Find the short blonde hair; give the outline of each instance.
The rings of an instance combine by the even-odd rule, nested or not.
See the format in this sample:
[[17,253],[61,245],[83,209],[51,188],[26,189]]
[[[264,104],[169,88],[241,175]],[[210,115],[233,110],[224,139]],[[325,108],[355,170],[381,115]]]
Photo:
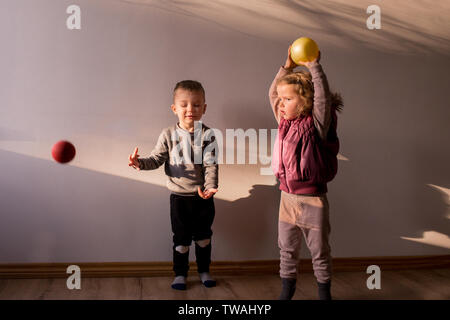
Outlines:
[[313,109],[314,87],[312,81],[312,77],[310,73],[305,71],[301,71],[288,74],[279,79],[276,84],[277,86],[283,84],[291,84],[296,86],[296,90],[303,99],[305,103],[300,110],[299,115],[307,116],[311,114]]

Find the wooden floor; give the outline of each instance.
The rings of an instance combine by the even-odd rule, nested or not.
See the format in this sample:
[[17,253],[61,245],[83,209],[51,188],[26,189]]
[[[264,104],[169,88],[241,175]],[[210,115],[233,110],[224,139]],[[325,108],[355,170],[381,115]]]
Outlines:
[[[222,300],[270,300],[277,299],[280,289],[280,278],[276,275],[268,275],[258,276],[224,276],[216,277],[218,284],[216,288],[204,288],[195,275],[188,278],[188,291],[177,291],[170,288],[172,277],[122,278],[81,278],[81,290],[69,290],[66,286],[66,279],[62,278],[52,279],[0,279],[0,300],[43,299],[47,300],[74,299],[100,300],[121,299],[195,300],[217,299]],[[446,300],[450,299],[450,269],[444,269],[420,270],[381,271],[381,290],[369,290],[366,286],[366,282],[369,275],[363,272],[348,272],[334,273],[332,283],[332,294],[334,300],[387,299],[429,299]],[[298,283],[294,299],[311,300],[317,298],[317,288],[314,276],[310,274],[301,274]]]

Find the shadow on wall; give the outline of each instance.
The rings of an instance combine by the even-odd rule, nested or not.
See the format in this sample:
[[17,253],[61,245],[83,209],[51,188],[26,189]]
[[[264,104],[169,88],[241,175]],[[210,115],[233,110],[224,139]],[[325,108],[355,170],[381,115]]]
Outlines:
[[[202,19],[210,26],[217,23],[235,31],[239,29],[259,39],[224,32],[218,28],[208,28],[194,44],[209,46],[211,55],[197,57],[207,84],[217,88],[226,83],[227,89],[238,94],[233,100],[226,94],[210,99],[222,103],[223,117],[218,121],[222,126],[238,128],[272,128],[275,124],[266,97],[271,78],[284,60],[288,42],[302,30],[322,36],[329,50],[322,59],[331,85],[344,95],[345,109],[338,122],[343,154],[351,161],[341,162],[338,176],[329,186],[332,227],[333,256],[408,255],[442,253],[442,248],[430,249],[428,245],[401,239],[401,237],[419,237],[428,229],[448,235],[448,221],[441,221],[446,209],[439,194],[427,185],[449,187],[448,165],[450,161],[448,121],[448,53],[449,40],[383,14],[383,33],[367,33],[364,9],[326,1],[273,1],[274,6],[253,6],[258,1],[198,1],[190,4],[185,1],[129,0],[190,17],[165,33],[155,24],[153,37],[159,34],[161,56],[182,37],[168,36],[183,29],[192,30],[186,26]],[[171,242],[167,189],[128,179],[77,168],[1,151],[0,162],[2,169],[0,188],[0,261],[171,261]],[[217,201],[217,217],[215,227],[217,260],[250,259],[276,258],[276,225],[279,197],[275,187],[255,186],[251,196],[233,202]],[[42,113],[38,107],[52,101],[54,92],[64,92],[64,86],[48,91],[39,82],[42,70],[38,68],[32,73],[39,76],[32,82],[20,72],[16,85],[19,90],[4,104],[12,107],[6,112],[25,111],[16,115],[18,127],[28,118],[37,132],[44,132],[58,122],[52,113],[63,114],[55,108]],[[142,57],[126,56],[135,71],[128,74],[130,87],[153,80],[135,81],[138,71],[154,68],[154,74],[172,79],[178,73],[187,74],[191,66],[168,55],[156,64],[143,64],[146,51],[133,43],[145,44],[145,37],[133,39],[125,53],[142,50]],[[116,53],[98,71],[89,69],[90,64],[80,64],[85,68],[71,69],[66,72],[81,72],[73,79],[97,79],[108,88],[110,84],[103,71],[109,71],[113,82],[124,75],[114,65],[123,65],[121,50],[109,50]],[[105,114],[114,114],[110,123],[123,120],[120,103],[112,113],[113,96],[97,93],[90,97],[96,103],[86,103],[92,129],[86,140],[106,134],[97,129],[100,117],[91,116],[90,105],[101,107]],[[123,128],[105,125],[106,132],[119,132],[108,147],[113,146],[119,138],[130,142],[129,128],[122,123]],[[89,52],[103,61],[105,48],[121,48],[122,39],[111,37],[104,47]],[[27,139],[27,133],[21,136],[16,128],[7,133],[2,125],[0,134],[12,139]],[[394,43],[412,53],[434,53],[430,55],[391,54]],[[210,65],[217,66],[216,59],[222,59],[221,74],[211,73]],[[29,111],[20,104],[22,92],[28,92]],[[256,98],[242,103],[249,85]],[[254,57],[255,47],[266,49],[255,64]],[[232,68],[235,56],[240,58],[241,68],[238,73]],[[162,109],[151,121],[166,119],[166,111]],[[352,41],[342,50],[331,41]],[[148,132],[147,122],[138,122],[143,134]],[[409,2],[399,11],[406,12],[414,5]],[[99,43],[95,33],[90,33],[92,43]],[[67,110],[79,110],[77,105],[67,104]],[[168,69],[155,67],[170,61]],[[78,115],[78,120],[86,127],[85,117]],[[62,94],[61,101],[76,100]],[[107,6],[113,2],[103,1],[95,5]],[[198,52],[186,44],[187,52]],[[128,118],[132,125],[140,117]],[[433,5],[436,16],[440,4]],[[248,234],[265,242],[255,242]],[[31,51],[44,60],[40,52]],[[366,46],[365,35],[372,46]],[[95,66],[97,60],[87,59]],[[39,92],[45,99],[31,93]],[[142,91],[131,91],[133,96]],[[86,93],[92,90],[86,85]]]
[[[0,155],[0,166],[9,169],[2,177],[0,188],[1,217],[0,236],[0,262],[100,262],[123,261],[171,261],[171,237],[169,213],[169,192],[166,188],[78,168],[60,165],[53,162],[2,151]],[[353,190],[351,195],[344,189],[338,190],[334,185],[342,185],[342,180],[349,183],[349,168],[358,169],[356,165],[345,162],[341,169],[342,173],[330,186],[331,221],[332,225],[332,245],[334,256],[340,256],[339,251],[355,252],[355,256],[364,256],[365,249],[360,245],[380,244],[414,252],[417,244],[401,240],[398,235],[410,235],[418,219],[422,219],[426,230],[430,229],[446,232],[446,228],[442,224],[442,216],[434,215],[443,211],[442,198],[434,192],[427,193],[427,201],[419,208],[410,203],[411,212],[407,213],[404,226],[394,228],[388,219],[380,220],[380,215],[366,214],[365,207],[371,205],[363,190]],[[274,186],[255,185],[250,192],[250,196],[232,202],[216,199],[216,215],[213,240],[214,244],[213,256],[214,260],[258,260],[278,258],[277,237],[277,224],[279,200],[279,189]],[[383,202],[381,206],[393,211],[382,215],[396,220],[395,210],[408,210],[408,202],[390,203],[388,199],[377,198],[373,202]],[[355,212],[355,198],[361,210]],[[308,253],[303,245],[302,256]],[[353,178],[358,177],[358,173],[353,172]]]
[[169,218],[167,214],[168,201],[160,201],[167,196],[167,191],[163,188],[109,175],[8,152],[0,151],[0,163],[3,168],[10,168],[3,172],[0,187],[1,218],[0,235],[0,262],[91,262],[169,260],[170,236],[168,229]]
[[[341,151],[350,161],[339,161],[339,172],[335,180],[329,184],[332,250],[335,256],[372,256],[442,254],[449,248],[449,225],[447,200],[442,198],[441,192],[428,185],[432,184],[445,188],[449,186],[449,174],[450,152],[448,148],[441,147],[449,144],[447,97],[450,98],[445,88],[448,78],[441,67],[448,64],[441,55],[435,59],[422,59],[419,64],[413,62],[416,58],[386,54],[377,54],[364,50],[352,61],[360,67],[343,72],[327,72],[328,75],[339,76],[339,81],[330,81],[331,87],[339,87],[344,97],[345,105],[343,113],[338,115],[338,132],[341,142]],[[269,128],[277,127],[268,103],[260,106],[250,101],[246,104],[241,101],[236,101],[239,113],[225,112],[221,116],[225,123],[230,123],[236,128]],[[414,241],[413,238],[420,238],[428,236],[438,237],[429,241]],[[382,71],[378,74],[373,74],[374,64],[379,64]],[[345,61],[344,56],[332,57]],[[429,70],[435,70],[431,78]]]
[[[450,50],[447,26],[438,19],[429,19],[448,9],[448,5],[442,4],[440,8],[431,9],[427,3],[423,1],[415,3],[409,1],[392,6],[386,3],[379,5],[382,9],[382,34],[369,34],[366,25],[366,19],[370,16],[365,12],[370,3],[362,4],[358,1],[348,1],[304,0],[300,1],[292,0],[285,1],[278,0],[261,3],[253,1],[242,2],[238,0],[216,1],[172,1],[150,0],[117,0],[124,3],[147,6],[154,8],[219,25],[231,31],[262,38],[271,38],[279,40],[292,40],[292,36],[306,30],[310,34],[320,38],[333,45],[347,45],[352,43],[369,47],[375,50],[383,51],[390,50],[406,52],[431,53],[440,53]],[[424,19],[410,19],[408,18],[421,13]],[[442,16],[442,22],[446,17]]]
[[227,256],[226,260],[253,260],[255,256],[262,260],[277,259],[279,255],[277,241],[278,215],[280,192],[276,186],[254,185],[250,192],[249,196],[232,202],[220,200],[215,200],[216,206],[216,217],[213,228],[214,233],[213,237],[215,253],[212,254],[218,257]]
[[[424,213],[429,212],[432,217],[432,221],[425,221],[423,230],[419,232],[414,233],[414,237],[410,237],[402,236],[401,238],[405,240],[413,241],[427,245],[430,245],[450,249],[450,240],[449,235],[450,225],[450,217],[448,213],[446,215],[442,215],[440,219],[432,213],[433,210],[429,210],[427,204],[425,203],[418,209]],[[423,191],[426,195],[430,194],[430,198],[434,198],[427,203],[433,203],[430,201],[435,201],[437,204],[437,194],[439,194],[439,198],[448,204],[444,210],[445,211],[449,212],[449,200],[450,190],[448,189],[430,184],[428,185],[432,190],[432,196],[429,188]]]
[[[172,261],[172,237],[169,212],[169,191],[165,188],[114,176],[8,152],[0,151],[0,166],[10,168],[2,177],[0,188],[1,217],[0,234],[0,262],[100,262],[123,261]],[[278,196],[277,188],[265,186],[255,186],[250,197],[233,202],[216,200],[216,219],[214,225],[214,256],[219,260],[230,260],[275,259],[277,252],[276,235]]]
[[[329,196],[331,209],[332,247],[336,256],[346,256],[345,252],[353,252],[355,256],[367,256],[367,251],[371,251],[371,255],[381,256],[390,255],[391,248],[396,248],[404,255],[441,254],[446,254],[449,247],[449,231],[448,206],[441,192],[427,185],[430,180],[445,186],[448,182],[446,175],[438,172],[445,172],[445,151],[441,150],[443,158],[427,155],[424,160],[417,155],[417,162],[410,159],[409,165],[418,164],[416,170],[410,167],[403,161],[408,161],[401,147],[396,150],[394,141],[385,141],[387,154],[368,149],[365,153],[352,152],[351,147],[347,149],[352,156],[349,162],[339,162],[340,171],[336,179],[329,186]],[[423,241],[413,241],[428,236],[429,240]],[[375,142],[366,141],[370,144]]]

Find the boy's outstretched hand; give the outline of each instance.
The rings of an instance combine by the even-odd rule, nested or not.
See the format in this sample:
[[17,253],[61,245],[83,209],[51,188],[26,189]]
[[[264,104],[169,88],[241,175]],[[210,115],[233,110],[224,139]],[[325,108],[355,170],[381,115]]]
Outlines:
[[133,153],[129,155],[129,166],[133,167],[135,169],[140,170],[140,165],[138,160],[139,156],[137,153],[138,152],[138,148],[136,147]]
[[218,190],[219,189],[210,189],[206,190],[203,192],[199,186],[198,188],[198,193],[200,197],[204,199],[208,199],[214,195]]

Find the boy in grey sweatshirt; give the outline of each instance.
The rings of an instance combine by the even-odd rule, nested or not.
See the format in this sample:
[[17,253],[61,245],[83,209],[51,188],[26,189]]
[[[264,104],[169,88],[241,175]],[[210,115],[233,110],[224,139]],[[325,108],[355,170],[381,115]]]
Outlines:
[[185,80],[178,83],[174,88],[172,110],[177,116],[179,121],[176,125],[163,129],[155,147],[148,158],[139,158],[137,146],[129,158],[129,166],[139,170],[154,170],[164,164],[166,174],[168,178],[167,185],[171,192],[170,199],[170,211],[173,236],[173,258],[175,278],[171,286],[176,290],[186,290],[186,279],[189,267],[189,248],[193,239],[195,243],[195,253],[200,279],[206,287],[213,287],[216,283],[209,274],[209,266],[211,262],[211,240],[212,232],[211,227],[214,219],[215,211],[213,197],[218,189],[218,166],[217,162],[218,150],[213,131],[199,122],[206,111],[205,94],[204,88],[199,82],[191,80]]

